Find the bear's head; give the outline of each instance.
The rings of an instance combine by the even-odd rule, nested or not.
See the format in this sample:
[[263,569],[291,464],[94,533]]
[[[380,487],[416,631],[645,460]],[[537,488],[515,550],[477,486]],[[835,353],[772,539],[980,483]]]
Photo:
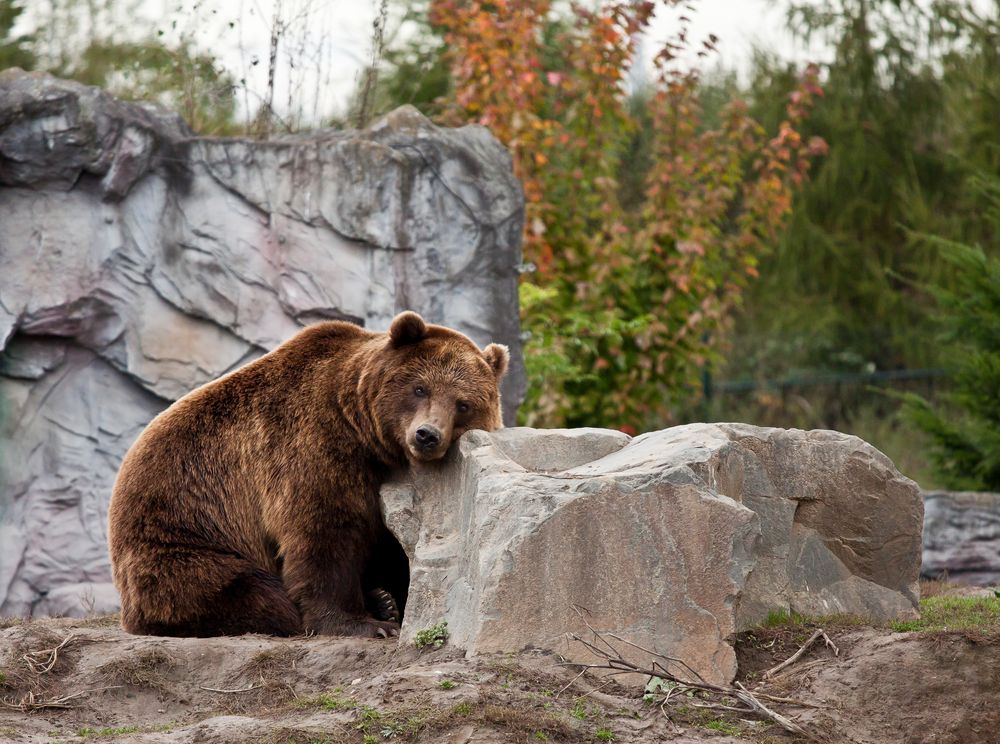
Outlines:
[[492,343],[481,349],[465,335],[444,327],[425,323],[421,316],[413,312],[403,312],[392,321],[382,353],[388,362],[380,393],[380,418],[389,425],[383,432],[400,447],[410,462],[426,462],[442,458],[452,443],[468,430],[477,429],[492,431],[502,427],[499,384],[507,369],[510,355],[506,346]]

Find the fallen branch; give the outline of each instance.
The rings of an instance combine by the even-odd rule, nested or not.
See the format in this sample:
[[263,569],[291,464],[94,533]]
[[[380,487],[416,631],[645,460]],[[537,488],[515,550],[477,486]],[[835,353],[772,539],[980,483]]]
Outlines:
[[571,686],[582,676],[586,673],[587,669],[582,669],[579,673],[556,693],[554,697],[557,698],[565,691]]
[[805,707],[818,709],[829,708],[833,707],[827,705],[811,703],[792,698],[776,696],[764,693],[758,690],[754,690],[754,696],[775,702],[791,705],[798,707]]
[[[716,685],[708,682],[685,662],[650,650],[612,634],[599,631],[592,626],[579,608],[573,607],[593,636],[593,641],[569,632],[568,638],[580,644],[601,661],[597,663],[568,662],[563,665],[581,669],[574,682],[587,670],[604,670],[611,676],[622,674],[638,674],[672,683],[660,706],[662,714],[669,720],[665,707],[675,693],[702,693],[703,697],[696,702],[688,701],[694,707],[724,710],[745,714],[750,713],[766,718],[788,731],[815,741],[815,737],[789,718],[766,706],[757,695],[738,682],[734,686]],[[624,658],[620,650],[610,643],[609,638],[656,657],[650,666],[642,666]],[[678,665],[698,679],[685,679],[672,672],[659,660]],[[742,703],[742,707],[731,704],[735,701]],[[821,630],[816,636],[825,635]]]
[[228,694],[237,693],[241,693],[251,691],[255,689],[260,689],[263,685],[252,684],[246,688],[232,689],[222,689],[203,686],[199,686],[200,689],[212,692]]
[[36,697],[33,692],[29,692],[18,701],[11,698],[0,698],[0,704],[7,708],[27,712],[42,709],[65,709],[72,708],[71,701],[90,693],[120,688],[121,685],[110,686],[85,690],[64,696],[49,698]]
[[818,638],[823,638],[825,645],[833,649],[835,656],[839,656],[839,650],[822,628],[818,628],[808,639],[794,654],[783,662],[765,672],[760,679],[765,680],[769,679],[781,670],[797,661],[815,642]]
[[774,721],[787,730],[807,737],[812,738],[805,729],[777,712],[771,710],[765,706],[748,690],[738,681],[734,684],[745,694],[738,697],[753,707],[760,713]]
[[811,668],[828,663],[828,660],[824,658],[823,658],[799,664],[792,668],[787,668],[765,682],[775,682],[794,675],[800,674]]

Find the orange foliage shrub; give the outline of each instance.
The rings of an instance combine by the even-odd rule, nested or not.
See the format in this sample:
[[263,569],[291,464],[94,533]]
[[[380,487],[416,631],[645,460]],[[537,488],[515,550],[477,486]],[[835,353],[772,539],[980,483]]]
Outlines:
[[[806,175],[811,157],[823,153],[823,141],[803,142],[796,129],[820,89],[812,67],[788,102],[787,117],[776,134],[768,136],[737,99],[725,109],[719,127],[707,128],[699,102],[699,73],[681,62],[689,48],[687,18],[680,15],[678,31],[655,56],[655,85],[643,112],[630,106],[627,78],[636,58],[636,38],[649,28],[657,3],[622,0],[603,2],[596,11],[571,2],[569,14],[557,14],[548,0],[432,0],[430,21],[445,32],[454,89],[445,106],[447,122],[484,124],[510,148],[526,197],[525,257],[538,272],[522,285],[523,325],[531,334],[525,350],[531,384],[522,419],[533,425],[604,425],[631,431],[672,422],[678,402],[695,394],[699,368],[717,351],[728,316],[756,271],[757,258],[772,244],[789,211],[795,187]],[[624,206],[620,198],[623,168],[634,166],[627,153],[644,126],[651,127],[651,148],[642,203]],[[699,56],[714,50],[715,37],[701,43]]]

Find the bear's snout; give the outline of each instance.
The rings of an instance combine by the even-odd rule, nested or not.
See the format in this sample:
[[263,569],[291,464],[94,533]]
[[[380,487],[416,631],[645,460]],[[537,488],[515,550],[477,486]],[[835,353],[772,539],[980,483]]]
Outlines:
[[441,444],[442,438],[442,432],[436,427],[429,424],[425,424],[416,429],[415,436],[416,443],[419,449],[423,451],[434,450]]

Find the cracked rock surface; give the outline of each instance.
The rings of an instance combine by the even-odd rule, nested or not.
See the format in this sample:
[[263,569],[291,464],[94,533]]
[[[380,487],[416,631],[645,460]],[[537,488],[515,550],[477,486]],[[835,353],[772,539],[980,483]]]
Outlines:
[[158,108],[119,101],[99,90],[42,74],[0,71],[0,615],[78,614],[116,609],[105,543],[106,506],[120,458],[150,419],[182,394],[266,352],[312,321],[343,318],[382,330],[397,311],[410,309],[465,332],[482,345],[492,340],[509,345],[513,362],[503,388],[506,419],[511,422],[525,386],[516,301],[524,200],[508,154],[486,129],[472,126],[452,130],[437,128],[412,108],[400,108],[363,131],[323,132],[268,142],[196,137],[178,116]]
[[817,615],[845,613],[880,620],[917,617],[923,503],[916,484],[899,473],[887,457],[858,438],[834,432],[773,429],[739,424],[690,424],[635,437],[602,429],[552,430],[512,428],[493,433],[467,432],[443,463],[420,467],[382,487],[383,514],[410,558],[411,584],[400,638],[408,642],[420,630],[447,619],[452,643],[473,654],[539,648],[578,658],[582,647],[568,642],[567,632],[590,638],[578,607],[592,626],[667,656],[682,659],[706,680],[729,683],[736,671],[733,634],[763,622],[772,610]]

